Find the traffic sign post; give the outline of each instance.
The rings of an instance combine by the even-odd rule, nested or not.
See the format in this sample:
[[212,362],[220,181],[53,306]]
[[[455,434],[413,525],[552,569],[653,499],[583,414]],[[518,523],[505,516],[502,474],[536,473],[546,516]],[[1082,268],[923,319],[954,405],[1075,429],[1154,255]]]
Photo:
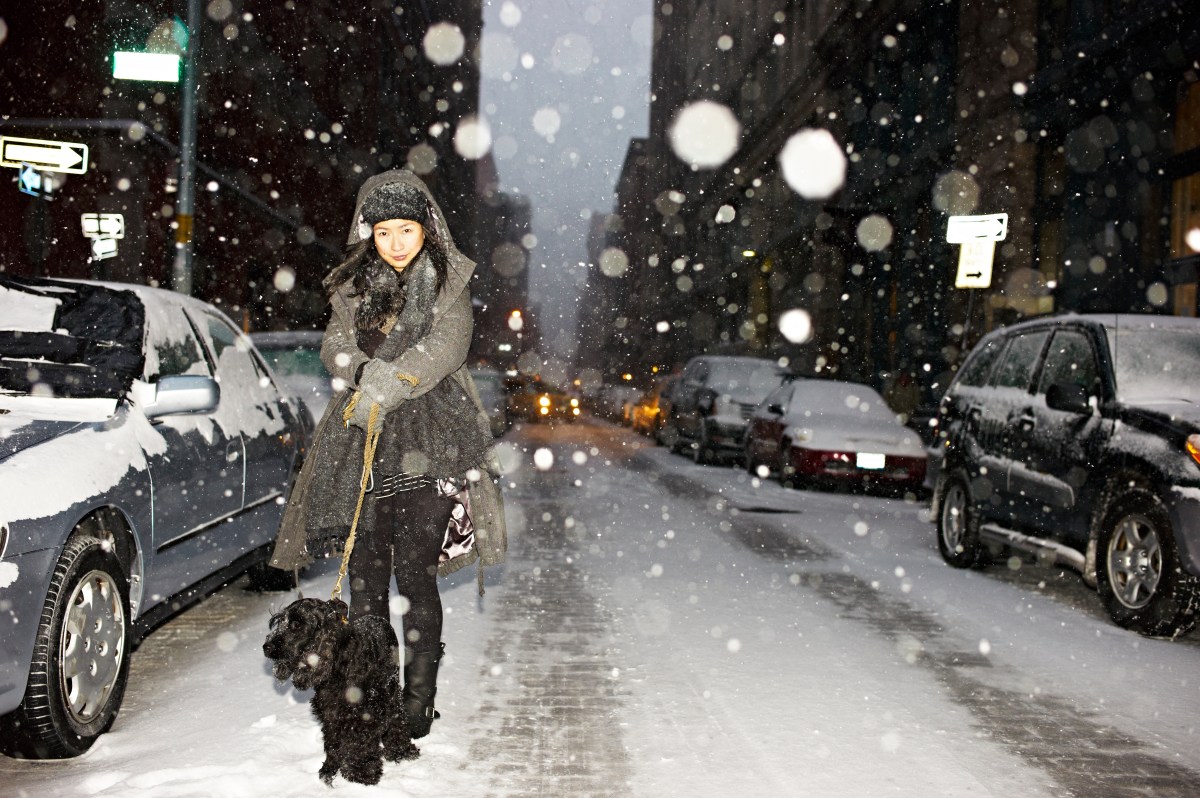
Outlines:
[[1007,233],[1008,213],[970,216],[950,216],[947,223],[946,242],[961,245],[960,254],[955,282],[955,288],[990,288],[994,257],[995,241],[1005,240]]
[[52,141],[0,136],[0,166],[21,169],[24,165],[42,172],[54,172],[80,174],[87,172],[88,146],[81,143]]

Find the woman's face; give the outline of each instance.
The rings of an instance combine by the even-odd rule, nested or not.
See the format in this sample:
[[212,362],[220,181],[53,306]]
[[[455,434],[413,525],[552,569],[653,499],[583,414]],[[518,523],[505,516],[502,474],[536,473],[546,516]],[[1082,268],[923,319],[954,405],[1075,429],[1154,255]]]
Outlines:
[[402,272],[415,258],[422,248],[425,240],[424,227],[413,220],[393,219],[380,222],[373,226],[373,240],[378,253],[395,271]]

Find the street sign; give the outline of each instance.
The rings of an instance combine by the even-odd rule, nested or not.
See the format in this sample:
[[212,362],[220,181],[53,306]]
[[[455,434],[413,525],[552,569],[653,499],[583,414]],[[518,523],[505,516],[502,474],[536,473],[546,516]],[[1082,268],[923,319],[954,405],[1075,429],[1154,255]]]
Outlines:
[[960,244],[972,241],[997,241],[1006,239],[1008,217],[1006,213],[971,216],[951,216],[948,220],[946,236],[946,242]]
[[109,258],[116,256],[118,249],[118,244],[116,239],[102,238],[93,238],[91,244],[92,260],[99,260]]
[[88,148],[86,144],[0,136],[0,166],[18,168],[27,165],[43,172],[56,172],[82,174],[87,170]]
[[81,223],[84,236],[90,238],[120,239],[124,237],[124,222],[122,214],[112,213],[107,214],[101,213],[83,213],[81,217]]
[[42,173],[28,164],[24,164],[19,167],[18,180],[18,189],[23,193],[36,197],[49,200],[53,198],[52,195],[58,184],[52,175]]
[[986,239],[963,242],[960,249],[960,256],[955,283],[955,288],[990,288],[995,245],[995,241]]

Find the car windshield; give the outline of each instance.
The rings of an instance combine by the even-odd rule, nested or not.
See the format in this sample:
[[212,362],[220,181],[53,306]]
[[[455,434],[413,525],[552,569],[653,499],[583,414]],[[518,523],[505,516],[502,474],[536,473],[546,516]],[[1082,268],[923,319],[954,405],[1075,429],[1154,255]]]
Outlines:
[[781,385],[784,379],[784,373],[776,364],[766,361],[714,361],[711,366],[710,386],[721,392],[748,394],[762,398]]
[[63,283],[33,278],[0,278],[0,305],[5,309],[0,321],[0,391],[8,394],[82,398],[122,398],[143,369],[142,339],[145,321],[145,309],[134,293],[88,284]]
[[1200,392],[1197,388],[1196,376],[1200,371],[1200,330],[1163,328],[1117,328],[1108,329],[1109,346],[1113,355],[1118,400],[1129,402],[1170,399],[1186,399],[1200,402]]
[[867,385],[829,381],[809,380],[796,387],[788,408],[788,413],[803,416],[818,414],[829,416],[850,416],[856,418],[866,417],[882,421],[895,421],[895,416],[878,393]]
[[275,373],[281,376],[287,376],[298,375],[325,378],[329,376],[321,360],[319,351],[315,349],[296,347],[281,347],[275,348],[259,345],[258,349]]

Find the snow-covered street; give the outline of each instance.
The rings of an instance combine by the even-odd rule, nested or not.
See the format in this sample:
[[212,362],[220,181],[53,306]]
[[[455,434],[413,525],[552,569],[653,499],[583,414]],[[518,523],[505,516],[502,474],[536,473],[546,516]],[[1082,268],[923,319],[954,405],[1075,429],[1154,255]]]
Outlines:
[[[1116,628],[1078,575],[1015,560],[980,571],[954,571],[939,557],[925,505],[896,499],[789,490],[733,467],[697,466],[617,426],[590,420],[556,427],[519,425],[503,441],[514,467],[505,486],[510,533],[509,563],[487,576],[485,597],[478,599],[473,568],[442,581],[447,655],[439,682],[438,719],[416,762],[389,763],[377,788],[334,781],[336,794],[388,796],[865,796],[869,795],[1192,796],[1200,793],[1200,749],[1197,738],[1200,638],[1154,641]],[[239,581],[151,634],[135,653],[125,704],[112,731],[81,759],[53,762],[0,761],[4,796],[319,796],[322,739],[304,694],[274,683],[260,649],[269,613],[291,597],[247,592]],[[306,574],[304,595],[327,596],[336,576],[336,562],[326,561]]]

